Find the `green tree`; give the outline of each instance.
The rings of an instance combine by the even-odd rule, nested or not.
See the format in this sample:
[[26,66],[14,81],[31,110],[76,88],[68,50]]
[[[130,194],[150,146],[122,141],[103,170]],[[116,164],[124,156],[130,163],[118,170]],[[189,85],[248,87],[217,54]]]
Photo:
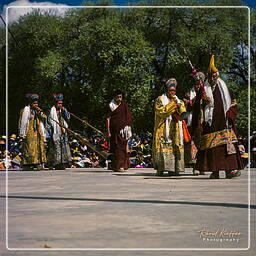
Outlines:
[[[254,114],[254,112],[256,109],[256,104],[255,100],[256,96],[256,92],[255,88],[251,88],[250,93],[250,99],[251,99],[249,102],[249,98],[248,89],[242,90],[237,99],[239,109],[239,113],[237,121],[237,125],[238,133],[242,136],[247,137],[248,133],[248,126],[249,110],[250,112],[250,125],[251,131],[255,131],[256,129],[256,118]],[[250,110],[248,107],[248,103],[250,102]]]
[[[69,10],[64,16],[57,16],[51,12],[42,12],[38,10],[24,16],[9,27],[15,36],[16,40],[9,36],[8,62],[9,92],[9,128],[15,132],[17,125],[18,112],[24,103],[24,94],[28,92],[38,92],[46,109],[51,103],[51,93],[63,91],[68,109],[81,117],[85,116],[99,128],[105,127],[104,113],[107,103],[111,100],[113,89],[122,89],[126,94],[126,100],[134,115],[134,129],[146,129],[153,131],[154,111],[153,106],[155,98],[164,91],[160,82],[162,78],[174,76],[178,81],[178,94],[181,98],[187,90],[192,86],[189,74],[191,70],[188,60],[192,62],[194,66],[206,73],[211,54],[215,54],[216,63],[221,75],[230,87],[238,94],[247,87],[248,73],[248,10],[239,8],[204,8],[144,8],[136,9],[87,8]],[[228,1],[224,0],[204,2],[197,0],[182,1],[180,0],[150,2],[150,5],[217,5],[242,5],[240,1]],[[255,63],[255,34],[251,33],[251,63]],[[5,67],[0,65],[1,81],[4,85],[4,77]],[[255,79],[255,64],[253,64],[251,79]],[[97,2],[98,5],[111,5],[109,1]],[[243,108],[243,100],[238,99],[239,109]],[[252,11],[251,21],[255,20],[255,11]],[[144,1],[137,4],[146,6],[149,2]],[[4,61],[4,53],[2,49],[0,57]],[[85,3],[89,8],[93,3]],[[239,122],[244,122],[241,114]],[[256,26],[252,25],[252,33]]]

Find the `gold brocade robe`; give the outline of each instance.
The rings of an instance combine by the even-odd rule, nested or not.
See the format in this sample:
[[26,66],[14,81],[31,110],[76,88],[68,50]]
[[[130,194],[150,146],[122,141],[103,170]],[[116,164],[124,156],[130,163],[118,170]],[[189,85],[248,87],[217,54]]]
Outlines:
[[[184,170],[184,144],[180,137],[180,132],[179,125],[178,121],[174,115],[178,114],[179,115],[187,111],[183,102],[181,100],[181,105],[179,108],[172,99],[166,106],[162,102],[162,96],[157,98],[155,105],[155,122],[153,140],[153,148],[152,148],[154,168],[156,169],[158,174],[163,174],[164,171],[175,172],[177,173]],[[169,135],[170,139],[167,141],[166,134],[166,119],[172,114],[172,119],[169,125]]]
[[[29,122],[27,131],[26,136],[23,140],[22,143],[21,154],[22,152],[22,159],[21,164],[24,165],[39,165],[45,162],[46,162],[45,142],[45,138],[43,137],[43,133],[41,130],[40,124],[40,120],[44,121],[46,118],[46,116],[42,116],[37,114],[33,115],[31,115]],[[23,109],[20,114],[20,121],[22,116],[23,111]]]

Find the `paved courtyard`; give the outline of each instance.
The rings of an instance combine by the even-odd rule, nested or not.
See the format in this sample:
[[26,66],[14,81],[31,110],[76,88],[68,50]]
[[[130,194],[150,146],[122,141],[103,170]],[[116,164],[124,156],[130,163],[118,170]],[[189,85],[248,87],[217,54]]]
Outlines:
[[[251,194],[248,189],[249,172],[245,169],[239,178],[213,180],[209,179],[210,172],[200,176],[193,176],[190,168],[180,177],[155,177],[153,169],[131,169],[124,173],[116,173],[103,169],[68,169],[64,171],[8,171],[8,210],[7,227],[8,249],[6,249],[5,210],[5,171],[0,171],[1,198],[1,226],[0,255],[71,255],[169,255],[256,255],[255,237],[255,217],[256,213],[255,194],[255,185],[256,169],[251,169]],[[248,211],[248,200],[251,195],[251,212]],[[250,232],[251,240],[247,239]]]

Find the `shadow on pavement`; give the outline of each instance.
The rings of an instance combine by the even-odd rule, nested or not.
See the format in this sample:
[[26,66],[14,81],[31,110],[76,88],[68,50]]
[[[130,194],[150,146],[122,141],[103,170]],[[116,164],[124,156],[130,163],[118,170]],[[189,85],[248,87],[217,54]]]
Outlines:
[[[118,172],[113,172],[112,174],[116,176],[132,177],[133,176],[149,176],[144,178],[145,179],[188,179],[189,176],[189,179],[205,180],[206,178],[207,180],[209,179],[209,175],[200,175],[200,177],[192,174],[182,174],[179,176],[172,176],[168,175],[160,176],[156,176],[155,173],[136,173]],[[205,177],[202,177],[203,176]]]
[[[87,201],[108,202],[114,202],[121,203],[125,202],[127,203],[131,203],[162,204],[174,204],[189,205],[210,206],[230,207],[239,208],[248,208],[247,204],[226,203],[210,202],[198,202],[178,201],[174,201],[154,200],[146,200],[126,199],[118,199],[98,198],[82,198],[52,197],[31,196],[22,196],[8,195],[9,200],[10,199],[22,199],[43,200],[56,200],[63,201],[67,200],[74,201]],[[252,209],[256,209],[256,205],[250,205],[251,210]],[[4,198],[7,196],[0,195],[0,198]]]
[[135,173],[121,172],[112,172],[113,175],[122,176],[155,176],[155,173]]
[[88,170],[83,171],[79,170],[81,171],[77,171],[75,170],[71,172],[80,173],[110,173],[113,171],[107,170],[102,170],[98,169],[100,170],[86,171]]

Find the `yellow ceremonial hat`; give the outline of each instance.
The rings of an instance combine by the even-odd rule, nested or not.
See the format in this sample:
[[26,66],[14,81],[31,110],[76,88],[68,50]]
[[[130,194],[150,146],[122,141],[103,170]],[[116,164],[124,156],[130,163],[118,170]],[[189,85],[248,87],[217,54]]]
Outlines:
[[214,61],[214,55],[212,55],[210,60],[210,64],[208,70],[209,73],[214,73],[218,72],[218,70],[215,66]]

